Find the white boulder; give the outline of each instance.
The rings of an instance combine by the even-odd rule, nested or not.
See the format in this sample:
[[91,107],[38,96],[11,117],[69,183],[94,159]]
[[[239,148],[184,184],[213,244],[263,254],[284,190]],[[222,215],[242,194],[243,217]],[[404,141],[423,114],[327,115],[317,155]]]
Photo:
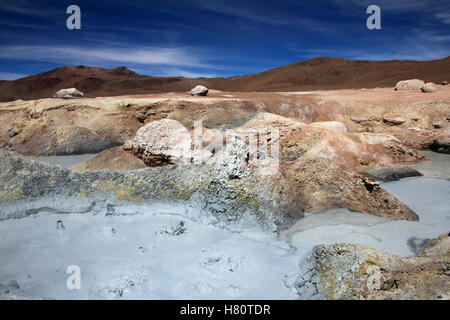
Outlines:
[[209,89],[204,86],[200,85],[198,85],[191,90],[191,95],[196,96],[206,96],[208,93]]
[[190,163],[191,159],[191,145],[192,141],[191,136],[188,130],[176,120],[166,119],[151,122],[138,130],[132,144],[147,158],[156,161],[165,161],[173,163]]
[[62,89],[57,92],[53,95],[53,98],[61,98],[66,99],[83,97],[84,95],[83,93],[75,88],[70,88],[68,89]]
[[421,80],[417,79],[409,79],[411,80],[406,80],[400,81],[396,84],[395,89],[396,90],[420,90],[425,84],[425,82]]
[[426,84],[421,88],[422,92],[427,93],[433,93],[438,91],[439,90],[438,86],[431,82],[430,82]]

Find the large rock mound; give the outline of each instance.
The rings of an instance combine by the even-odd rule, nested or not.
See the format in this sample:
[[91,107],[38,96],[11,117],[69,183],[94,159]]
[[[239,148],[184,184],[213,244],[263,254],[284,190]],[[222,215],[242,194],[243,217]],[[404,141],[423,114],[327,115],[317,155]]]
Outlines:
[[121,172],[107,170],[74,172],[61,167],[28,160],[16,154],[0,150],[0,178],[3,182],[0,186],[0,219],[19,218],[38,213],[42,211],[59,213],[76,212],[91,212],[107,214],[119,209],[124,205],[136,205],[155,206],[168,205],[172,208],[178,207],[181,213],[192,219],[210,220],[214,223],[227,228],[238,229],[249,224],[253,226],[258,225],[265,229],[275,231],[288,226],[295,220],[303,216],[303,208],[289,185],[279,183],[282,178],[280,174],[270,178],[254,174],[249,171],[243,172],[238,178],[231,178],[215,164],[184,166],[166,166]]
[[[221,181],[239,181],[246,184],[249,178],[262,179],[276,189],[283,187],[291,192],[281,202],[288,206],[298,207],[311,212],[319,212],[337,207],[362,212],[366,212],[397,219],[417,220],[417,215],[393,196],[380,187],[378,183],[357,173],[362,166],[383,167],[390,166],[398,162],[414,162],[423,157],[419,153],[404,146],[395,137],[369,133],[357,134],[348,133],[341,130],[332,130],[313,124],[309,126],[296,120],[267,113],[260,113],[242,126],[228,131],[225,137],[217,133],[211,134],[211,130],[201,129],[202,135],[208,137],[208,142],[199,152],[204,162],[196,162],[198,149],[191,153],[194,139],[174,120],[165,120],[146,125],[133,141],[126,144],[123,148],[131,151],[149,166],[186,165],[204,169],[212,167]],[[113,169],[117,166],[110,163],[106,153],[88,161],[96,161],[96,169]],[[292,205],[285,201],[294,197],[300,205]],[[252,142],[260,146],[252,149]],[[375,139],[369,139],[373,134]]]
[[73,126],[50,126],[44,123],[36,122],[26,127],[20,135],[16,137],[16,143],[15,150],[24,154],[39,155],[68,155],[77,154],[96,153],[120,145],[120,142],[107,139],[88,129],[83,127]]
[[420,252],[418,257],[406,258],[397,257],[374,249],[358,245],[345,244],[321,245],[314,247],[308,258],[300,264],[300,272],[298,278],[291,282],[287,279],[287,285],[295,290],[300,298],[353,299],[448,299],[450,295],[450,238],[448,234],[444,234],[438,239],[428,241],[424,249]]

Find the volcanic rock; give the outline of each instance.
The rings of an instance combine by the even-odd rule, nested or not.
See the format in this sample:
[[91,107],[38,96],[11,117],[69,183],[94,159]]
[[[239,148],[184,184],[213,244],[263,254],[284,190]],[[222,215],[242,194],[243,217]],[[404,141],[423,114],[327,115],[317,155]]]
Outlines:
[[450,294],[449,270],[450,260],[450,238],[448,234],[444,234],[437,239],[429,240],[417,257],[403,258],[370,248],[358,245],[344,244],[323,245],[315,246],[306,260],[301,261],[297,280],[286,284],[290,287],[295,288],[300,298],[317,298],[338,300],[343,299],[357,300],[376,299],[448,299]]
[[78,98],[82,97],[85,95],[83,93],[75,88],[72,88],[68,89],[62,89],[57,92],[53,95],[53,98],[61,98],[65,99]]
[[439,89],[440,88],[433,83],[427,83],[421,88],[422,92],[427,93],[433,93],[438,91]]
[[14,130],[10,130],[8,133],[8,136],[11,138],[19,134],[18,133],[18,132]]
[[442,139],[438,139],[434,140],[430,148],[432,151],[440,153],[450,154],[450,142],[448,138],[446,140]]
[[400,125],[406,122],[407,120],[405,118],[399,117],[384,117],[383,120],[386,123],[390,125]]
[[191,148],[192,140],[189,131],[176,120],[166,119],[151,122],[137,131],[136,136],[131,143],[131,147],[138,156],[149,166],[155,166],[178,163],[190,163],[192,155]]
[[376,169],[367,170],[362,172],[363,174],[368,176],[373,179],[385,181],[393,181],[408,177],[423,176],[420,172],[413,168],[405,166],[399,167],[391,167]]
[[205,86],[199,85],[198,85],[191,90],[191,95],[194,96],[205,96],[207,95],[209,90]]
[[425,82],[421,80],[415,79],[412,79],[408,80],[403,80],[398,82],[395,86],[395,90],[420,90],[425,84]]

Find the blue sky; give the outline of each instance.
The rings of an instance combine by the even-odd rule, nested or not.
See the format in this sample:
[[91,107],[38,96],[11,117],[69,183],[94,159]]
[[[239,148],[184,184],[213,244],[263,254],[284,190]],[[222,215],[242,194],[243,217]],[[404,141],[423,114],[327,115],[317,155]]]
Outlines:
[[[424,60],[440,59],[450,55],[450,1],[446,0],[318,0],[314,1],[216,0],[115,1],[111,0],[0,0],[0,79],[12,79],[45,71],[57,67],[71,65],[85,65],[109,68],[124,65],[141,74],[156,76],[215,77],[255,73],[294,62],[320,56],[327,56],[367,60],[389,60],[393,59]],[[82,20],[82,30],[70,30],[66,29],[67,7],[75,3],[81,8]],[[366,25],[366,9],[371,3],[381,7],[381,30],[367,30]]]

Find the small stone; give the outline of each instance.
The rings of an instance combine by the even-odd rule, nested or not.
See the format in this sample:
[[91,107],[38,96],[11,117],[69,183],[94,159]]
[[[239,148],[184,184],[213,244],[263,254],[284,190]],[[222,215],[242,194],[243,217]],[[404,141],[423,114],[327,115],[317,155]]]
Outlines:
[[448,85],[448,81],[442,81],[441,85]]
[[58,220],[56,224],[57,231],[58,230],[64,230],[65,228],[65,227],[62,220]]
[[127,108],[131,106],[131,103],[130,102],[126,100],[123,100],[120,102],[120,106],[123,107]]
[[17,281],[15,280],[10,280],[7,284],[6,286],[10,288],[19,289],[20,289],[20,287]]
[[142,246],[141,245],[138,249],[138,251],[142,254],[146,253],[147,251],[148,253],[148,249]]
[[435,129],[438,129],[443,128],[443,124],[439,122],[433,122],[432,124]]
[[417,127],[409,127],[408,130],[415,132],[420,132],[423,130],[421,128]]
[[364,117],[358,118],[360,117],[351,117],[350,120],[356,123],[361,124],[366,124],[371,121],[371,119]]
[[406,122],[406,119],[405,119],[401,117],[384,117],[383,120],[386,124],[393,125],[400,125]]
[[18,132],[14,130],[10,130],[8,133],[8,136],[11,138],[19,134],[18,133]]

